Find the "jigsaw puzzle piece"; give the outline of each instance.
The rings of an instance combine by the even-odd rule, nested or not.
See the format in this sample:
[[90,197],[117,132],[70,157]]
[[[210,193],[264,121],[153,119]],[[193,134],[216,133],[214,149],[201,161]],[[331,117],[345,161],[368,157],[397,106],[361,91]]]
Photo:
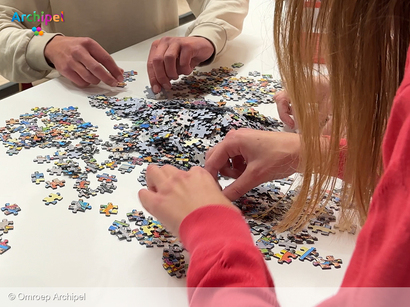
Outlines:
[[4,207],[1,207],[1,211],[3,211],[5,215],[11,215],[9,214],[18,215],[18,212],[22,210],[21,209],[17,204],[10,205],[10,203],[6,203]]
[[0,223],[0,231],[2,231],[2,233],[8,233],[9,230],[13,230],[14,228],[14,222],[12,221],[8,221],[7,219],[3,219]]
[[289,264],[292,262],[292,258],[295,259],[298,257],[297,255],[291,252],[284,249],[279,252],[281,253],[275,253],[274,256],[276,258],[278,258],[278,263],[282,264],[285,263]]
[[106,205],[100,205],[100,212],[101,214],[105,214],[108,218],[111,214],[117,214],[118,212],[118,207],[117,205],[113,205],[111,202]]
[[45,203],[45,205],[53,204],[54,205],[59,201],[63,199],[63,198],[60,193],[52,193],[48,195],[50,196],[44,198],[43,200]]
[[10,241],[6,240],[0,240],[0,255],[4,253],[10,249],[12,247],[8,245],[8,242]]

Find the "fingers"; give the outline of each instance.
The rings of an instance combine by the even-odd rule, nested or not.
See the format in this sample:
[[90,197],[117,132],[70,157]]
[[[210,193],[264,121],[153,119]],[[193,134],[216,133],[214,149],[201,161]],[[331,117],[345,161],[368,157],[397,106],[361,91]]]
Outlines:
[[183,47],[185,48],[181,48],[181,52],[179,60],[178,71],[180,73],[187,75],[189,75],[192,71],[194,67],[200,63],[192,63],[193,54],[193,50],[187,46]]
[[231,184],[225,188],[222,192],[229,200],[233,201],[237,199],[253,188],[258,185],[256,179],[257,178],[252,178],[251,173],[251,172],[247,170],[245,170],[245,172],[240,176]]
[[246,165],[245,161],[242,156],[236,156],[231,159],[231,161],[227,161],[225,165],[219,170],[219,173],[223,176],[237,179],[246,169]]
[[277,107],[280,119],[288,126],[293,129],[295,124],[294,121],[290,115],[292,115],[292,112],[290,104],[288,102],[280,101],[282,102],[277,102]]
[[73,82],[75,84],[79,87],[82,88],[88,87],[91,84],[87,82],[77,74],[74,70],[72,70],[68,71],[62,72],[62,75]]
[[141,189],[140,191],[139,189],[138,195],[141,203],[146,210],[151,214],[155,215],[153,211],[154,211],[155,206],[157,203],[157,196],[155,193],[155,192],[147,190],[148,189]]
[[165,76],[169,81],[169,79],[174,80],[178,79],[179,73],[178,75],[177,68],[177,64],[179,56],[180,50],[180,45],[175,43],[169,46],[164,55],[164,64],[166,76]]
[[[164,57],[168,49],[169,45],[166,43],[161,43],[157,43],[152,45],[148,61],[148,70],[150,82],[154,93],[157,88],[154,86],[157,85],[164,88],[168,90],[171,88],[170,79],[167,75],[165,66]],[[171,53],[168,53],[168,66],[172,66],[172,57]]]
[[95,85],[99,83],[100,81],[100,79],[95,76],[79,62],[75,62],[73,65],[73,69],[86,83]]
[[117,86],[118,82],[123,81],[123,71],[116,64],[110,55],[95,41],[89,38],[56,36],[46,45],[44,52],[45,57],[52,63],[61,74],[69,79],[79,86],[84,87],[90,84],[97,84],[101,81],[111,86]]
[[156,51],[159,41],[157,40],[156,42],[155,40],[151,47],[147,63],[147,70],[150,84],[153,92],[158,94],[161,90],[161,85],[157,80],[155,75],[155,71],[153,62],[153,58],[156,52]]
[[230,158],[241,155],[239,147],[235,142],[235,138],[227,135],[223,142],[215,146],[213,150],[208,152],[206,156],[205,164],[205,168],[216,180],[219,171],[223,168],[226,172],[226,163]]
[[[118,82],[103,66],[103,64],[99,62],[92,56],[87,52],[84,49],[84,52],[74,54],[74,59],[81,63],[84,67],[97,78],[106,84],[110,86],[117,86]],[[121,72],[120,69],[119,72]]]
[[[114,87],[119,82],[123,82],[123,75],[120,67],[117,66],[114,60],[108,53],[105,49],[101,47],[98,43],[93,40],[91,40],[88,44],[89,51],[91,56],[99,63],[101,63],[100,67],[96,66],[95,67],[97,74],[91,69],[91,72],[98,77],[101,76],[100,80],[109,85],[115,83]],[[101,67],[101,65],[106,68],[108,72]],[[85,65],[89,70],[90,70],[89,66]]]
[[215,50],[215,49],[212,43],[206,39],[201,37],[164,37],[153,42],[148,59],[147,66],[148,73],[151,86],[154,93],[159,93],[162,87],[168,90],[171,88],[170,80],[174,80],[178,79],[179,74],[190,74],[195,66],[211,57]]
[[163,166],[159,169],[169,178],[170,177],[176,176],[177,173],[182,171],[173,166],[167,164]]
[[147,186],[150,191],[157,192],[166,181],[168,177],[165,172],[160,169],[157,165],[150,164],[147,168],[146,174],[146,178]]

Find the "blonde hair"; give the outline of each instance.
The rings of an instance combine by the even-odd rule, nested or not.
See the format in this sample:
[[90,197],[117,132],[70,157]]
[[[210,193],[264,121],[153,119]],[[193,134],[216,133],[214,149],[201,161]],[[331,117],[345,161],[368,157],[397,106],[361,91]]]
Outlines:
[[[338,0],[308,1],[314,8],[316,3],[322,2],[318,15],[314,16],[312,9],[306,7],[306,1],[298,0],[276,0],[274,27],[274,41],[281,76],[292,101],[292,108],[299,125],[302,148],[300,164],[303,169],[303,181],[300,188],[300,194],[279,228],[283,230],[292,227],[298,229],[302,227],[317,209],[327,190],[334,188],[336,180],[332,175],[336,173],[339,160],[339,140],[344,136],[347,141],[347,153],[344,168],[344,183],[342,189],[342,223],[349,224],[357,217],[362,225],[366,219],[372,195],[383,170],[382,161],[382,141],[394,96],[403,76],[410,34],[410,3],[405,0]],[[314,81],[318,66],[313,63],[318,36],[319,58],[324,56],[329,76],[332,123],[329,146],[325,145],[321,137],[320,106],[315,100]]]

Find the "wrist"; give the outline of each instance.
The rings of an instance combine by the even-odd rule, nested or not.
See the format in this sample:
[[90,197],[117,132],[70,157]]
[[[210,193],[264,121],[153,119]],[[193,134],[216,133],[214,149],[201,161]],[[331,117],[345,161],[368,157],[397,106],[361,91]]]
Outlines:
[[[295,133],[286,133],[288,134],[287,141],[284,145],[285,145],[284,148],[288,148],[289,162],[291,169],[294,170],[294,173],[298,173],[302,172],[303,168],[303,166],[301,163],[300,155],[301,151],[301,139],[299,134]],[[279,132],[282,133],[284,132]]]
[[51,67],[55,68],[53,59],[54,57],[55,52],[55,48],[54,48],[58,41],[63,38],[63,35],[59,35],[61,34],[54,36],[53,38],[49,40],[44,49],[44,56],[46,60],[46,61]]
[[216,54],[216,50],[215,46],[212,41],[206,38],[207,37],[197,36],[193,36],[196,38],[200,39],[203,46],[201,48],[210,54],[207,59],[206,59],[199,64],[198,66],[205,66],[210,64],[214,61]]

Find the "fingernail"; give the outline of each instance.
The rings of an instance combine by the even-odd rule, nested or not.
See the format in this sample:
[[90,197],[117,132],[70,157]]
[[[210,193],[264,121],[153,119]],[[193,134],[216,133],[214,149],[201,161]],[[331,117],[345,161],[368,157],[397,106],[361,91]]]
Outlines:
[[156,93],[160,92],[161,89],[160,88],[158,85],[154,85],[152,88],[154,93]]
[[122,75],[119,75],[117,78],[118,82],[123,82],[124,78]]

